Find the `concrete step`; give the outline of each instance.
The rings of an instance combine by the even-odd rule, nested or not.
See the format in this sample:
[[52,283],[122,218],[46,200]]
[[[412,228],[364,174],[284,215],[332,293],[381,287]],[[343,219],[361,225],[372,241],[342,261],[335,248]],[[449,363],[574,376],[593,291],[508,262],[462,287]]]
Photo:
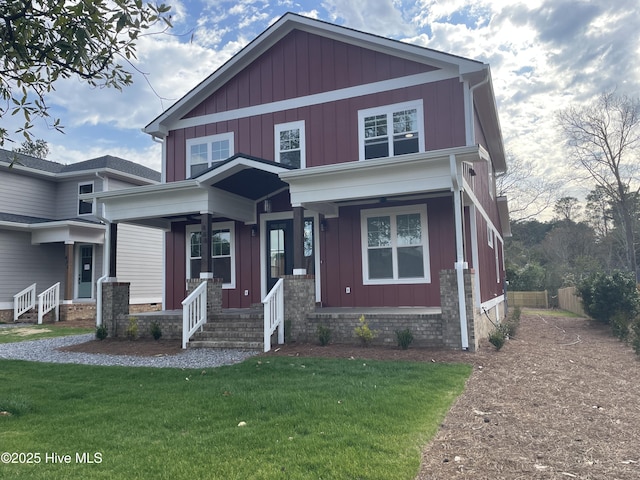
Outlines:
[[258,322],[249,322],[245,321],[229,322],[222,322],[214,321],[208,322],[202,326],[205,331],[237,330],[257,330],[262,331],[264,327],[262,319]]
[[261,340],[263,335],[262,331],[251,332],[245,331],[236,331],[231,330],[227,331],[209,331],[197,332],[191,337],[195,340],[218,340],[222,339],[227,340],[239,340],[246,341]]
[[226,340],[193,340],[188,343],[188,348],[202,348],[225,349],[257,350],[262,351],[263,347],[263,342],[259,341],[248,341]]

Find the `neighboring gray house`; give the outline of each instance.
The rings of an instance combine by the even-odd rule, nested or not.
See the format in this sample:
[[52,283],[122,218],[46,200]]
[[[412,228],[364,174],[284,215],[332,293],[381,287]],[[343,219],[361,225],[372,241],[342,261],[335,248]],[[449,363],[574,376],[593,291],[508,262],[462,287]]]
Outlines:
[[[60,319],[95,317],[96,283],[105,270],[103,256],[107,228],[99,219],[101,212],[96,212],[93,201],[83,199],[80,195],[159,183],[160,173],[127,160],[111,156],[105,156],[77,163],[66,165],[0,149],[0,321],[14,321],[14,295],[35,284],[35,290],[38,294],[59,283]],[[162,282],[163,234],[160,230],[130,225],[122,225],[118,232],[117,249],[118,280],[131,282],[131,304],[144,304],[147,310],[151,304],[162,305]]]

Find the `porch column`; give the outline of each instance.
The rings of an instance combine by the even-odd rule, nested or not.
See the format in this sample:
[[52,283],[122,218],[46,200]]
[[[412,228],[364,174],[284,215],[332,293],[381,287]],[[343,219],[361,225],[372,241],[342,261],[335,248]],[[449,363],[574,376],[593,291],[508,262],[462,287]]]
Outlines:
[[304,207],[293,207],[293,228],[294,256],[293,275],[306,275],[306,268],[304,254]]
[[111,278],[116,278],[117,252],[117,223],[109,223],[109,252],[108,275]]
[[74,284],[74,242],[69,243],[65,243],[66,270],[65,281],[64,300],[73,300]]
[[206,213],[201,213],[201,262],[200,277],[201,279],[208,278],[208,279],[213,278],[212,260],[211,241],[212,218],[212,214]]

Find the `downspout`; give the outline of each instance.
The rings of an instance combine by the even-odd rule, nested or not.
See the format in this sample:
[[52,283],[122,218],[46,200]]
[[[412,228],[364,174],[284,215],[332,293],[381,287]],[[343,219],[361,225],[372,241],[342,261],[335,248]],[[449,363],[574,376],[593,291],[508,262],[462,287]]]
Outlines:
[[[96,326],[98,327],[102,326],[103,321],[102,310],[102,305],[103,301],[102,294],[102,284],[108,279],[109,273],[110,239],[110,222],[108,222],[106,218],[105,205],[102,204],[103,213],[99,214],[97,208],[95,208],[96,213],[96,217],[104,223],[106,227],[105,236],[105,240],[103,248],[103,275],[97,280],[96,289]],[[106,184],[106,179],[96,172],[96,176],[103,181],[103,191]],[[95,207],[97,207],[97,200],[94,198]]]
[[[162,237],[162,249],[163,253],[162,270],[162,309],[166,311],[166,296],[167,286],[166,277],[167,279],[166,270],[166,233]],[[161,144],[161,183],[166,183],[166,135],[164,138],[160,138],[154,135],[150,135],[153,141]]]
[[461,197],[462,191],[458,176],[457,164],[455,154],[449,155],[452,181],[454,204],[455,237],[456,249],[456,260],[455,264],[458,292],[458,301],[460,322],[461,338],[461,346],[463,350],[469,350],[468,331],[468,325],[466,311],[466,306],[464,282],[464,270],[468,265],[464,262],[463,231],[462,206]]

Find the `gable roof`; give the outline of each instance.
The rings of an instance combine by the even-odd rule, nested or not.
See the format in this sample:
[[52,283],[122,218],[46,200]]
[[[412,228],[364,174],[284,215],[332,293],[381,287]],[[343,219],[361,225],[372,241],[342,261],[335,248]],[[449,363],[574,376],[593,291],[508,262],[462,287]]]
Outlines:
[[299,30],[353,45],[443,69],[453,69],[476,83],[486,79],[488,65],[481,62],[364,32],[288,12],[219,68],[146,126],[143,131],[153,136],[164,137],[174,122],[184,117],[204,99],[208,97],[256,59],[293,30]]
[[128,160],[109,155],[99,157],[80,162],[65,165],[60,163],[6,150],[0,148],[0,165],[4,164],[9,165],[15,160],[13,166],[16,170],[25,171],[50,177],[65,177],[101,171],[110,171],[125,177],[142,179],[146,183],[160,182],[161,178],[160,172]]

